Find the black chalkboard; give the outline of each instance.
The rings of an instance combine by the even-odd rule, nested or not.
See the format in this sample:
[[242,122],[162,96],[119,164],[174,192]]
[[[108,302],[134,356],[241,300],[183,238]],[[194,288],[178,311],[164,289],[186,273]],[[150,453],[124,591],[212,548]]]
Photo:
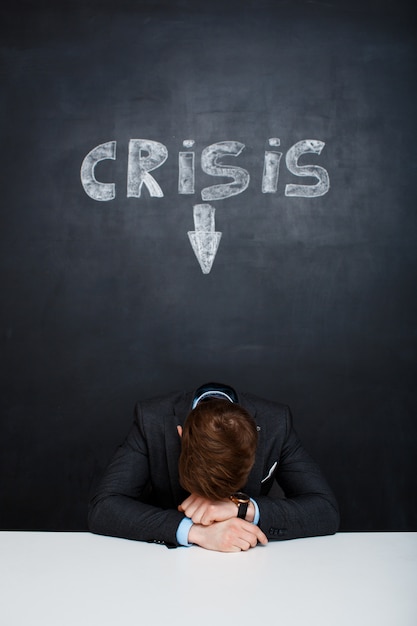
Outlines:
[[340,501],[343,530],[417,530],[416,483],[416,281],[417,219],[415,193],[416,97],[416,38],[411,13],[399,2],[179,2],[16,2],[1,10],[1,316],[2,344],[0,468],[1,481],[0,528],[35,529],[85,529],[89,492],[129,427],[135,400],[178,389],[190,389],[212,378],[290,405],[303,442],[321,464]]

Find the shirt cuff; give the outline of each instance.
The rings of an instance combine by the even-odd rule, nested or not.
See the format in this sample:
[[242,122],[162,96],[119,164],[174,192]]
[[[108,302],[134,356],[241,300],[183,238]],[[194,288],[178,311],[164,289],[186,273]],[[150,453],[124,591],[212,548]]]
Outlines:
[[180,523],[177,529],[176,533],[176,537],[178,544],[188,547],[192,545],[192,544],[188,542],[188,536],[190,529],[193,524],[192,520],[188,517],[184,517],[184,518]]
[[260,515],[259,508],[256,502],[251,498],[250,499],[254,506],[255,511],[254,515],[253,524],[256,525],[259,523]]

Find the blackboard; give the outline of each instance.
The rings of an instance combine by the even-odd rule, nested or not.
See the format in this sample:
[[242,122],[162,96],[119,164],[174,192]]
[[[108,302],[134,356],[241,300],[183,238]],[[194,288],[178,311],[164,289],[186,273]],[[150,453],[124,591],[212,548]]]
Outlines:
[[416,37],[411,14],[402,2],[115,2],[17,2],[1,10],[1,314],[2,344],[0,468],[1,481],[0,528],[84,530],[89,492],[129,427],[135,400],[178,389],[191,389],[212,378],[290,405],[303,442],[321,464],[340,502],[343,530],[417,530],[416,483],[416,201],[415,197],[416,93]]

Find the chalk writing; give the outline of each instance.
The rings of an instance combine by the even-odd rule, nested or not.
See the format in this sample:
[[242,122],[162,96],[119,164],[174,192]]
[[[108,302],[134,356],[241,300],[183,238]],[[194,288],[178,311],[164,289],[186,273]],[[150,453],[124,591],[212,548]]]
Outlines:
[[209,204],[196,204],[193,209],[194,226],[195,230],[187,232],[192,247],[202,270],[203,274],[208,274],[211,270],[219,245],[222,233],[215,231],[215,208]]
[[101,161],[109,159],[116,160],[116,141],[110,141],[96,147],[87,154],[82,164],[81,171],[81,179],[85,192],[93,199],[99,201],[108,201],[115,198],[115,183],[103,183],[98,181],[95,177],[95,166]]
[[286,164],[289,171],[296,176],[313,177],[318,179],[318,183],[313,185],[287,184],[285,188],[285,196],[315,197],[324,195],[329,189],[330,184],[328,172],[322,167],[315,165],[305,165],[301,166],[297,163],[300,156],[307,153],[313,153],[320,154],[325,144],[321,141],[315,140],[304,140],[297,143],[288,150],[286,157]]
[[[279,169],[282,153],[274,151],[265,151],[264,166],[262,181],[262,193],[275,193],[277,190],[279,173]],[[270,146],[280,146],[280,140],[277,138],[272,138],[268,141]]]
[[227,183],[204,188],[201,192],[202,199],[206,201],[211,200],[218,200],[230,197],[241,193],[248,187],[250,180],[250,175],[244,168],[225,166],[219,163],[218,159],[227,155],[238,156],[243,150],[245,145],[236,141],[223,141],[209,146],[204,149],[201,156],[201,166],[204,172],[212,176],[230,177],[234,179],[232,183]]
[[152,197],[163,197],[162,189],[153,177],[149,173],[163,164],[166,160],[168,156],[168,149],[162,144],[155,141],[140,139],[131,139],[129,143],[128,173],[127,178],[127,197],[140,197],[143,184],[146,186],[149,192]]
[[[248,187],[251,180],[250,173],[242,167],[226,164],[221,160],[231,156],[237,158],[243,151],[246,145],[238,141],[227,140],[215,143],[203,148],[201,155],[201,168],[204,173],[213,177],[231,178],[231,181],[204,187],[200,193],[203,201],[218,201],[243,193]],[[168,150],[163,143],[146,139],[130,139],[128,150],[127,181],[127,197],[140,198],[144,186],[151,197],[162,198],[164,194],[162,187],[150,172],[160,168],[168,158]],[[311,198],[321,196],[327,193],[330,187],[329,175],[326,169],[314,164],[300,164],[299,159],[306,154],[320,155],[325,145],[321,140],[305,139],[291,146],[286,153],[285,161],[288,171],[296,177],[309,177],[317,180],[316,184],[301,184],[289,183],[285,185],[285,196]],[[113,200],[116,195],[116,184],[97,181],[95,174],[96,165],[105,159],[115,160],[117,141],[110,141],[94,147],[83,160],[80,173],[82,185],[87,195],[93,199],[101,202]],[[192,139],[183,140],[184,151],[178,153],[178,194],[195,194],[195,152],[191,150],[196,142]],[[278,188],[282,152],[273,149],[264,152],[261,189],[262,193],[275,194]],[[271,148],[280,147],[280,138],[270,138],[268,143]]]
[[[219,201],[243,193],[248,187],[251,180],[250,173],[244,168],[224,163],[223,159],[230,157],[237,158],[243,151],[246,145],[238,141],[229,140],[215,143],[203,148],[201,155],[201,169],[206,175],[232,180],[205,187],[201,191],[201,196],[205,203],[193,205],[194,231],[188,231],[188,237],[203,274],[209,274],[218,250],[222,233],[215,230],[215,208],[207,201]],[[168,158],[168,150],[163,143],[146,139],[130,139],[128,149],[127,180],[127,197],[140,198],[144,187],[151,197],[162,198],[164,194],[162,187],[150,173],[162,166]],[[311,198],[324,195],[330,189],[330,182],[327,170],[320,166],[312,164],[300,164],[300,158],[307,154],[320,155],[325,145],[321,140],[306,139],[296,143],[287,150],[285,161],[288,171],[296,177],[309,177],[317,180],[316,184],[301,184],[289,183],[285,185],[285,196]],[[113,200],[116,195],[116,184],[97,181],[95,170],[98,163],[105,160],[116,160],[117,141],[110,141],[94,147],[83,160],[80,173],[82,186],[89,197],[100,202]],[[277,150],[281,145],[280,138],[273,137],[268,140],[269,149],[264,152],[261,191],[265,194],[276,194],[278,189],[280,168],[283,152]],[[178,152],[178,194],[190,195],[195,193],[195,169],[196,157],[194,149],[195,139],[185,139],[182,144],[184,149]]]
[[[181,194],[193,194],[195,191],[195,152],[179,152],[178,167],[179,172],[178,181],[178,192]],[[190,148],[195,144],[194,140],[183,140],[183,147]]]

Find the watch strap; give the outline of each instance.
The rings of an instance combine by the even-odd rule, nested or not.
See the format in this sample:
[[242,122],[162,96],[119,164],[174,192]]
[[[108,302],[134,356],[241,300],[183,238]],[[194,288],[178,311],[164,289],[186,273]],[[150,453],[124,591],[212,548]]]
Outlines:
[[237,517],[241,519],[245,519],[246,517],[249,502],[245,502],[243,503],[239,503],[238,506],[238,510]]
[[229,496],[232,501],[236,504],[238,510],[237,513],[237,517],[245,520],[250,500],[250,497],[246,494],[242,492],[236,492]]

